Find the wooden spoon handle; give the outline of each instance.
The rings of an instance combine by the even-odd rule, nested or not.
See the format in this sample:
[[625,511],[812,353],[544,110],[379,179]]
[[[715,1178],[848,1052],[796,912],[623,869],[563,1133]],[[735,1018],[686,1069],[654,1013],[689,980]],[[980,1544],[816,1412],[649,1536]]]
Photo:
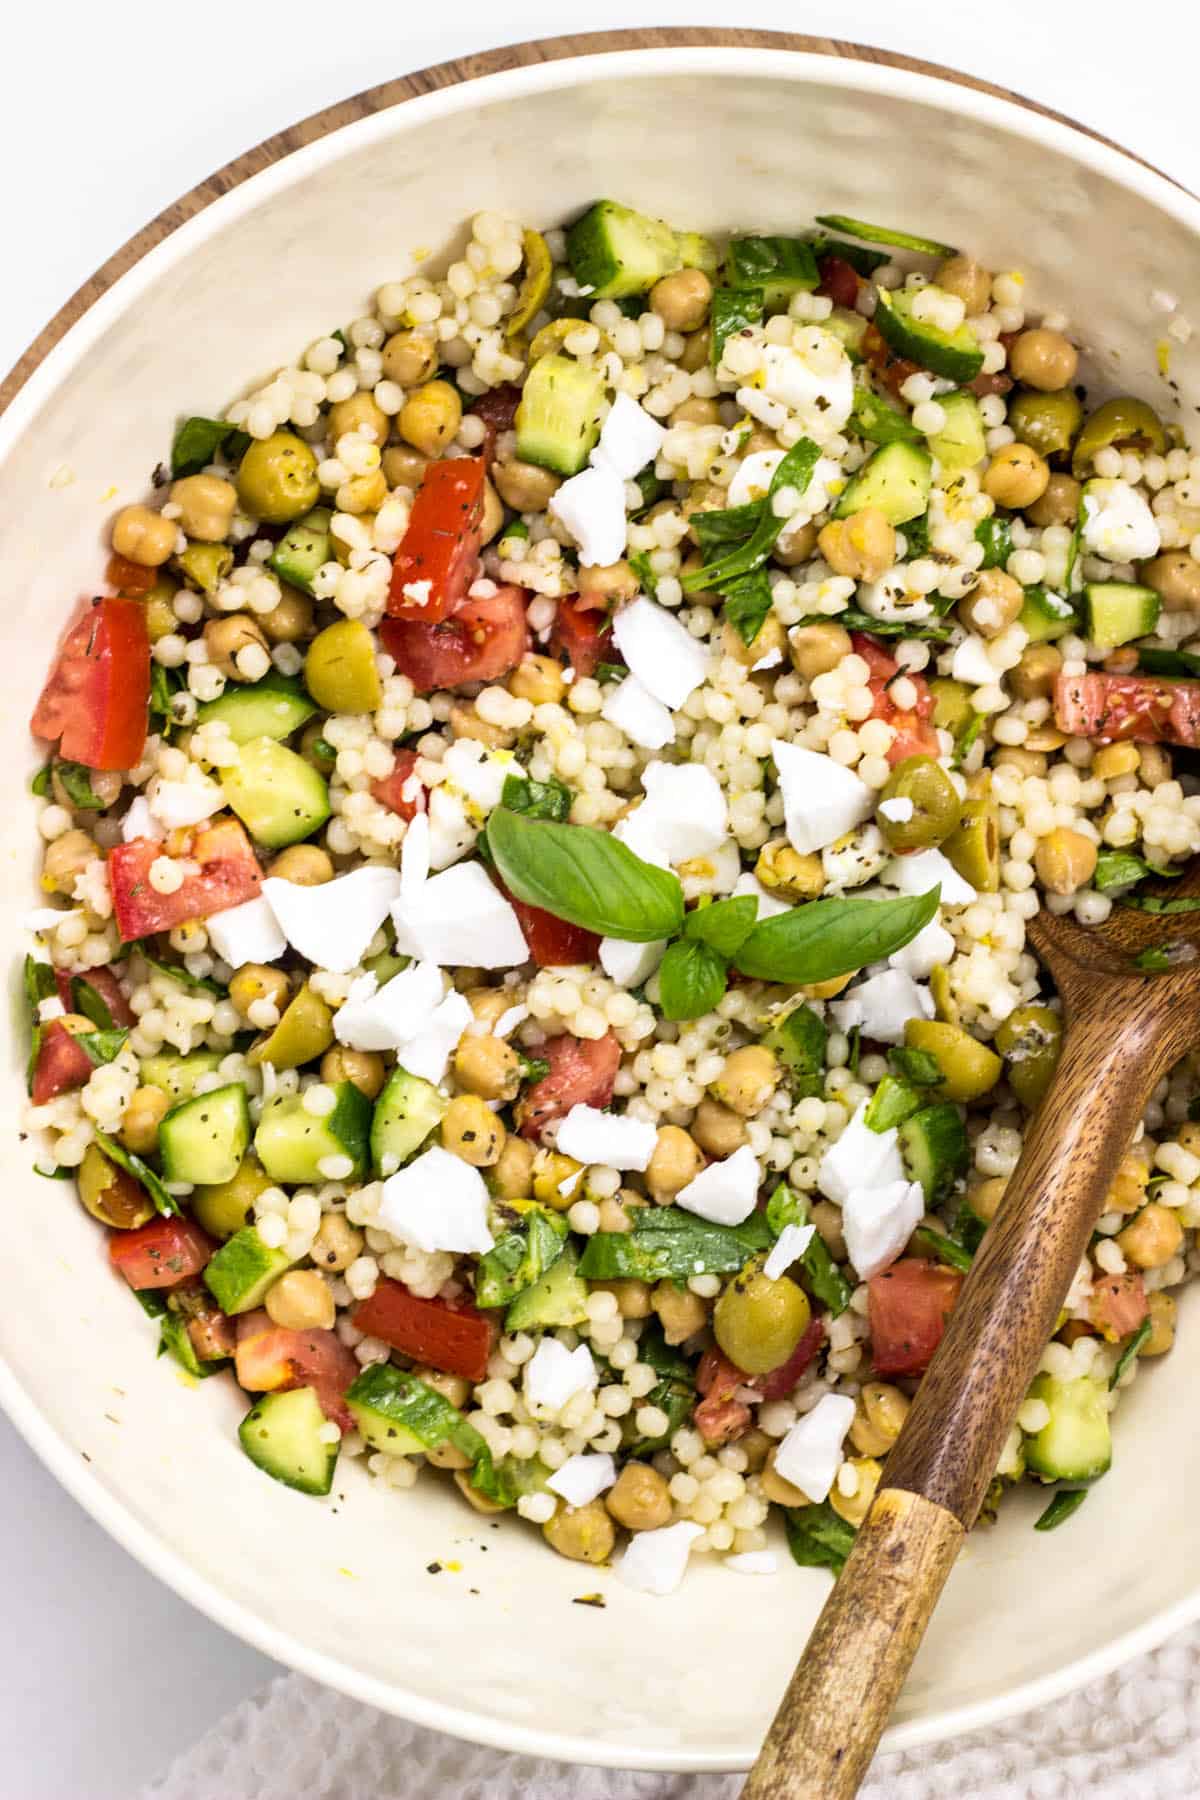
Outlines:
[[1157,1082],[1196,1034],[1191,1007],[1149,1008],[1114,1018],[1113,995],[1098,984],[1099,999],[1084,1003],[1070,1023],[1055,1079],[1029,1128],[1023,1153],[886,1466],[886,1478],[814,1630],[743,1793],[747,1800],[848,1800],[858,1789],[966,1532],[974,1522],[1003,1448],[1103,1206],[1111,1179]]

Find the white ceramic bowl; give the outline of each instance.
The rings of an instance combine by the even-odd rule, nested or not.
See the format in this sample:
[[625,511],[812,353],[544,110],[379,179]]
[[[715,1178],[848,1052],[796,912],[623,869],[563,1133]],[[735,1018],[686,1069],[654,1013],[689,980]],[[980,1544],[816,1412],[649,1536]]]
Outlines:
[[[1169,410],[1173,396],[1156,369],[1153,289],[1200,296],[1200,206],[1145,167],[1067,126],[987,95],[897,69],[771,49],[677,48],[540,63],[438,91],[334,132],[238,186],[152,251],[100,298],[35,372],[0,422],[0,591],[4,596],[0,758],[11,773],[3,830],[2,938],[13,953],[33,894],[34,834],[20,778],[36,761],[24,727],[58,628],[102,566],[105,525],[119,503],[141,497],[179,414],[215,409],[362,305],[376,285],[410,271],[412,256],[448,250],[475,209],[496,206],[546,226],[607,193],[691,227],[792,230],[830,209],[911,227],[969,247],[994,269],[1023,268],[1036,306],[1066,309],[1101,368]],[[329,1504],[305,1499],[263,1478],[239,1452],[234,1431],[245,1402],[227,1379],[188,1393],[122,1283],[107,1272],[97,1231],[68,1192],[32,1176],[28,1151],[10,1138],[4,1150],[6,1237],[0,1276],[0,1401],[48,1466],[117,1539],[186,1598],[272,1656],[372,1704],[469,1738],[558,1758],[656,1769],[735,1769],[749,1764],[829,1579],[783,1560],[773,1581],[700,1565],[667,1602],[628,1591],[610,1573],[559,1560],[522,1524],[486,1525],[434,1479],[401,1496],[344,1463]],[[894,1749],[951,1734],[1049,1699],[1152,1643],[1200,1613],[1200,1443],[1191,1418],[1197,1349],[1189,1317],[1169,1363],[1142,1377],[1120,1411],[1115,1469],[1066,1530],[1031,1536],[1036,1498],[1015,1496],[997,1528],[971,1537],[886,1740]],[[1200,397],[1200,338],[1171,358],[1188,414]],[[22,1104],[23,1032],[14,1034],[3,1079],[10,1120]],[[605,1610],[571,1603],[601,1589]]]

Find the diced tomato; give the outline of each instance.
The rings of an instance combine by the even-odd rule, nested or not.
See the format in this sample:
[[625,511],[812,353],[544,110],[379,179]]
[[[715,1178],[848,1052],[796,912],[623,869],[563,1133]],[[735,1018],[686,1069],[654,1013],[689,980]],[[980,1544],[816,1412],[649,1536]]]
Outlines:
[[180,1217],[159,1217],[133,1231],[113,1231],[109,1239],[109,1260],[132,1287],[139,1290],[172,1288],[198,1274],[206,1267],[216,1248],[212,1239],[193,1221]]
[[547,967],[591,963],[597,960],[600,938],[585,928],[569,923],[542,909],[509,896],[534,962],[540,967]]
[[1055,717],[1058,728],[1072,736],[1085,736],[1104,743],[1127,738],[1139,742],[1164,741],[1190,747],[1200,744],[1200,682],[1145,675],[1090,673],[1080,676],[1059,675],[1055,690]]
[[875,1372],[881,1375],[922,1375],[942,1338],[946,1320],[956,1304],[963,1279],[961,1273],[929,1260],[907,1257],[869,1280],[869,1319]]
[[899,666],[878,639],[863,631],[854,631],[850,633],[853,651],[868,664],[870,683],[885,682],[893,678],[898,672]]
[[171,894],[158,893],[149,883],[150,866],[163,855],[163,845],[155,839],[137,838],[115,846],[108,855],[108,872],[116,919],[122,940],[131,941],[195,918],[206,917],[257,896],[261,887],[262,873],[245,831],[239,822],[228,817],[195,834],[186,860],[183,884]]
[[585,1040],[566,1033],[548,1040],[541,1053],[550,1065],[549,1073],[530,1088],[517,1105],[518,1128],[524,1137],[537,1137],[545,1125],[563,1116],[577,1103],[602,1108],[612,1099],[614,1082],[621,1058],[621,1046],[610,1031],[599,1039]]
[[[449,617],[461,605],[478,570],[485,472],[482,458],[464,457],[429,463],[424,472],[404,537],[394,558],[387,609],[391,617],[433,626]],[[428,583],[425,599],[415,598],[405,588]]]
[[369,791],[376,800],[406,821],[410,821],[427,807],[427,795],[424,787],[415,776],[414,772],[418,757],[417,751],[399,748],[395,753],[392,771],[385,777],[372,780]]
[[749,1405],[742,1401],[734,1399],[719,1401],[710,1395],[701,1401],[694,1410],[693,1421],[707,1445],[714,1446],[732,1442],[742,1435],[750,1425],[752,1414]]
[[345,1401],[346,1392],[360,1371],[357,1360],[333,1330],[317,1329],[302,1331],[274,1326],[264,1308],[237,1318],[235,1374],[240,1385],[251,1392],[281,1391],[310,1385],[315,1391],[324,1414],[346,1432],[354,1428],[354,1418]]
[[1090,1318],[1106,1341],[1116,1342],[1136,1331],[1147,1316],[1148,1308],[1144,1278],[1142,1271],[1132,1271],[1117,1275],[1106,1275],[1096,1279],[1089,1305]]
[[789,1395],[819,1351],[825,1336],[825,1322],[823,1316],[814,1316],[791,1357],[776,1369],[754,1379],[752,1385],[757,1386],[765,1402],[780,1399]]
[[121,596],[140,597],[150,593],[159,578],[159,569],[134,562],[115,552],[110,556],[105,573],[105,579]]
[[901,710],[892,698],[888,683],[899,674],[898,665],[874,637],[862,632],[851,632],[854,651],[867,662],[870,670],[868,685],[874,697],[873,717],[881,718],[893,727],[894,738],[886,754],[888,762],[893,766],[911,756],[919,754],[936,758],[940,755],[940,744],[931,717],[935,702],[923,675],[908,672],[906,679],[912,684],[917,696],[914,708]]
[[739,1368],[716,1347],[712,1346],[704,1352],[697,1370],[696,1381],[697,1390],[703,1396],[719,1402],[730,1400],[739,1387],[751,1385],[751,1378]]
[[828,255],[818,260],[818,271],[821,278],[816,293],[832,300],[835,305],[850,309],[855,307],[859,291],[860,279],[853,266],[837,255]]
[[67,1011],[78,1012],[79,1008],[74,1003],[73,984],[77,978],[93,988],[108,1008],[114,1027],[133,1027],[135,1017],[112,969],[106,966],[87,969],[77,977],[64,970],[55,970],[55,979],[58,996]]
[[863,339],[862,351],[865,358],[895,398],[900,399],[900,390],[911,375],[919,372],[919,365],[909,360],[896,356],[873,322],[868,327]]
[[585,678],[592,676],[599,661],[617,662],[622,660],[614,647],[611,623],[602,611],[596,611],[594,603],[579,597],[560,601],[551,633],[551,647],[557,654],[562,655],[578,677]]
[[359,1303],[352,1316],[355,1327],[366,1335],[378,1338],[416,1361],[477,1382],[484,1378],[497,1327],[493,1320],[466,1301],[452,1303],[438,1298],[420,1298],[395,1279],[381,1278],[370,1298]]
[[197,1358],[202,1361],[211,1361],[233,1356],[236,1346],[235,1322],[216,1306],[209,1306],[193,1314],[187,1321],[187,1332]]
[[512,384],[503,384],[486,392],[473,402],[470,411],[484,421],[486,432],[482,453],[483,460],[489,468],[494,458],[496,440],[499,435],[512,429],[522,390]]
[[35,1104],[41,1105],[63,1093],[85,1086],[95,1066],[84,1047],[62,1019],[54,1019],[42,1027],[32,1081],[31,1096]]
[[493,681],[506,674],[520,662],[530,643],[526,615],[526,590],[516,586],[504,586],[486,598],[466,600],[443,624],[416,623],[406,619],[384,618],[379,628],[384,647],[421,694],[474,681]]
[[62,757],[99,770],[124,770],[139,762],[146,740],[150,678],[150,649],[143,608],[133,599],[108,597],[93,601],[68,631],[33,715],[30,728],[37,737],[58,741]]
[[1002,371],[996,372],[978,374],[969,385],[969,391],[981,398],[993,395],[1006,395],[1014,385],[1012,377]]

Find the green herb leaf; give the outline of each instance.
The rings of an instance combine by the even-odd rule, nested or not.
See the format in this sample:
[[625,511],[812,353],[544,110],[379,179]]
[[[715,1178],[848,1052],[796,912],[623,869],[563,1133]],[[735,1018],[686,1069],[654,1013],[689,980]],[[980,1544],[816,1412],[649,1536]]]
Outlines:
[[974,1257],[961,1246],[948,1237],[930,1228],[922,1226],[913,1235],[920,1245],[949,1266],[964,1273],[969,1272]]
[[28,953],[25,958],[23,974],[23,984],[28,1005],[35,1019],[41,1001],[57,995],[57,986],[54,967],[50,962],[38,960]]
[[906,1046],[895,1046],[888,1053],[889,1063],[900,1077],[916,1086],[936,1086],[943,1080],[943,1073],[937,1059],[930,1052]]
[[851,1028],[847,1041],[848,1046],[846,1064],[853,1076],[857,1079],[861,1054],[861,1026],[856,1025]]
[[1013,552],[1013,543],[1011,521],[995,514],[979,522],[974,534],[975,540],[984,547],[984,559],[980,566],[983,569],[1004,568]]
[[710,946],[726,958],[733,956],[752,931],[756,922],[758,901],[753,895],[741,895],[697,906],[686,914],[683,938],[698,940]]
[[1141,1351],[1152,1332],[1152,1321],[1147,1317],[1125,1345],[1110,1377],[1108,1385],[1110,1391],[1117,1387],[1121,1379]]
[[547,1059],[521,1056],[520,1061],[520,1077],[523,1082],[531,1084],[537,1083],[548,1075],[550,1070],[550,1065]]
[[628,1454],[637,1457],[648,1456],[667,1446],[675,1432],[690,1419],[695,1405],[696,1395],[691,1366],[679,1350],[667,1345],[659,1327],[655,1326],[644,1331],[638,1345],[638,1360],[654,1369],[661,1378],[642,1404],[658,1408],[667,1415],[667,1429],[658,1435],[635,1437],[627,1446]]
[[1183,869],[1152,864],[1134,853],[1120,850],[1102,850],[1098,856],[1092,885],[1102,893],[1132,885],[1147,877],[1174,878],[1183,874]]
[[34,1174],[44,1179],[59,1181],[71,1179],[76,1171],[72,1168],[57,1166],[52,1170],[41,1169],[36,1163],[32,1166]]
[[552,776],[546,783],[508,774],[505,779],[502,791],[502,804],[511,810],[532,818],[562,822],[568,818],[573,798],[571,789]]
[[921,895],[878,901],[851,897],[812,901],[759,923],[733,959],[740,972],[753,978],[799,985],[818,983],[882,960],[911,941],[936,914],[940,898],[940,885]]
[[30,792],[38,798],[48,798],[51,793],[51,764],[46,764],[36,772],[30,783]]
[[957,769],[961,769],[985,722],[985,715],[974,712],[956,735],[952,766]]
[[1148,947],[1133,958],[1133,965],[1144,972],[1168,972],[1172,966],[1170,956],[1164,947]]
[[[867,387],[859,385],[856,390],[852,417],[860,436],[881,445],[899,442],[924,444],[924,435],[913,426],[908,415],[889,404]],[[907,524],[904,528],[907,538],[909,528]]]
[[744,1223],[735,1227],[716,1225],[678,1207],[650,1207],[635,1209],[633,1231],[621,1233],[597,1233],[589,1237],[579,1265],[579,1274],[587,1280],[639,1279],[654,1283],[661,1280],[685,1281],[699,1273],[733,1273],[741,1269],[750,1255],[769,1246],[774,1237],[763,1213],[752,1213]]
[[642,508],[647,509],[669,493],[670,483],[659,477],[655,472],[654,462],[650,462],[634,479],[635,485],[639,488],[642,498]]
[[819,446],[803,436],[784,456],[776,469],[764,500],[756,503],[759,510],[758,522],[749,538],[722,558],[684,577],[681,585],[689,592],[720,588],[751,573],[766,561],[786,522],[773,511],[774,496],[786,488],[792,488],[802,494],[807,488],[820,455]]
[[772,589],[765,570],[759,569],[726,585],[722,617],[736,629],[744,644],[752,645],[772,609]]
[[502,1208],[499,1216],[508,1226],[491,1251],[480,1257],[475,1273],[475,1304],[484,1309],[506,1306],[519,1294],[539,1280],[560,1256],[567,1236],[567,1222],[564,1216],[537,1207],[518,1212]]
[[[1157,895],[1127,894],[1118,901],[1124,907],[1156,915],[1179,915],[1200,911],[1200,897],[1165,898]],[[1152,962],[1143,964],[1138,958],[1138,966],[1158,968],[1165,967],[1168,963]],[[1143,955],[1157,954],[1143,951]]]
[[167,1216],[178,1215],[181,1209],[173,1196],[168,1192],[160,1177],[142,1158],[126,1149],[118,1142],[97,1131],[94,1140],[99,1149],[114,1163],[141,1184],[146,1190],[159,1213]]
[[151,1318],[160,1319],[166,1314],[167,1310],[166,1300],[160,1290],[144,1289],[140,1290],[132,1290],[135,1298],[146,1315]]
[[1138,671],[1166,677],[1178,677],[1193,678],[1200,677],[1200,656],[1187,652],[1154,647],[1142,647],[1138,653]]
[[831,1316],[838,1317],[849,1306],[853,1289],[838,1267],[819,1232],[815,1232],[800,1259],[807,1284],[814,1297],[829,1309]]
[[238,462],[249,442],[248,435],[228,422],[195,416],[186,420],[176,433],[171,453],[171,474],[175,479],[202,471],[222,450],[230,463]]
[[817,224],[855,238],[860,238],[870,243],[886,245],[940,258],[946,258],[956,254],[954,248],[933,239],[872,224],[843,215],[817,215]]
[[159,730],[164,739],[168,739],[176,723],[171,703],[174,695],[182,690],[182,680],[176,670],[169,670],[157,662],[152,661],[149,702],[149,712],[152,721],[156,719],[162,721]]
[[902,1076],[888,1074],[881,1079],[869,1101],[864,1116],[864,1122],[870,1130],[880,1133],[896,1128],[924,1107],[927,1098],[919,1089]]
[[619,682],[625,679],[630,672],[625,665],[600,661],[595,666],[592,678],[602,685]]
[[711,340],[711,365],[714,369],[719,366],[727,339],[748,327],[761,322],[766,298],[761,287],[719,288],[713,293],[710,312]]
[[793,1559],[800,1566],[828,1568],[839,1575],[854,1543],[855,1530],[825,1501],[818,1505],[785,1509],[785,1526],[788,1546]]
[[73,1010],[85,1017],[102,1033],[113,1032],[114,1021],[109,1007],[100,994],[83,976],[76,976],[72,982],[72,996]]
[[808,1221],[808,1203],[805,1197],[797,1194],[785,1183],[781,1182],[770,1196],[766,1208],[766,1219],[776,1236],[788,1225],[804,1226]]
[[57,760],[54,769],[72,807],[77,810],[105,810],[106,804],[95,792],[91,784],[92,771],[84,765],[67,760]]
[[497,869],[508,890],[521,900],[599,934],[642,943],[673,936],[682,928],[684,913],[682,888],[676,874],[644,862],[612,835],[601,830],[528,818],[503,806],[490,813],[485,836]]
[[663,1016],[672,1022],[696,1019],[712,1011],[725,993],[727,985],[727,959],[709,943],[696,938],[682,938],[669,945],[659,969],[660,1005]]
[[95,1068],[113,1061],[124,1046],[129,1036],[128,1029],[120,1028],[78,1034],[75,1041],[83,1047]]
[[[835,622],[848,630],[862,630],[881,638],[900,637],[930,641],[942,641],[950,638],[953,626],[937,619],[929,619],[916,622],[898,620],[881,622],[856,607],[847,607],[836,615]],[[829,623],[828,615],[807,615],[799,624]]]
[[1066,1521],[1080,1507],[1087,1496],[1087,1488],[1059,1489],[1053,1497],[1034,1525],[1034,1529],[1040,1531],[1050,1531]]
[[218,983],[208,978],[192,976],[181,964],[171,964],[154,958],[141,943],[138,948],[145,962],[157,973],[167,977],[187,988],[215,995],[222,995],[226,992]]
[[702,553],[706,559],[712,551],[733,544],[739,544],[751,535],[761,518],[762,501],[754,501],[732,508],[706,510],[693,514],[691,523]]
[[630,568],[638,580],[642,592],[652,598],[657,597],[658,579],[653,569],[648,552],[642,551],[631,554],[627,558]]
[[523,1495],[545,1491],[550,1471],[538,1458],[520,1459],[509,1454],[495,1462],[485,1444],[470,1473],[470,1484],[474,1490],[501,1507],[512,1508]]

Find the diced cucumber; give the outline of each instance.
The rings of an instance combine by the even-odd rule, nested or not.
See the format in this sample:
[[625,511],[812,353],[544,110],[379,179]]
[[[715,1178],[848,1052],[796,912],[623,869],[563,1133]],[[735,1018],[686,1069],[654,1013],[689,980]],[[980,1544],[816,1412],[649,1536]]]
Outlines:
[[1116,648],[1154,631],[1160,615],[1161,599],[1156,591],[1141,584],[1112,581],[1084,584],[1086,635],[1097,648],[1106,649]]
[[548,355],[533,363],[527,375],[515,416],[517,458],[568,476],[582,470],[601,433],[600,408],[604,394],[603,373],[560,355]]
[[969,1154],[965,1128],[958,1108],[949,1101],[922,1108],[899,1124],[898,1137],[904,1163],[911,1179],[920,1182],[929,1208],[937,1206],[949,1195],[958,1179],[966,1170]]
[[684,267],[696,267],[712,275],[720,261],[716,245],[700,234],[682,231],[612,200],[602,200],[593,205],[568,231],[566,243],[571,272],[581,287],[592,290],[589,298],[621,298],[646,292],[662,277]]
[[941,258],[951,257],[956,253],[952,247],[926,237],[872,224],[844,215],[818,215],[816,221],[818,225],[862,239],[869,243],[881,244]]
[[938,402],[947,417],[943,428],[928,439],[928,448],[940,463],[943,475],[952,476],[979,463],[987,454],[984,428],[978,404],[973,395],[962,390],[941,397]]
[[1078,623],[1075,609],[1069,601],[1040,584],[1025,587],[1025,598],[1018,622],[1032,642],[1051,641],[1075,629]]
[[269,736],[263,736],[242,745],[238,764],[222,772],[222,781],[229,804],[256,840],[269,848],[281,848],[306,838],[329,818],[331,809],[326,781],[310,763]]
[[158,1139],[164,1180],[210,1185],[226,1182],[237,1173],[249,1142],[250,1122],[246,1088],[240,1081],[193,1097],[170,1110],[160,1122]]
[[268,566],[285,581],[310,594],[312,581],[320,566],[334,557],[329,528],[332,515],[328,508],[316,508],[290,526],[268,560]]
[[374,1448],[386,1454],[406,1455],[421,1454],[450,1444],[473,1464],[486,1452],[485,1440],[449,1400],[415,1375],[387,1363],[376,1363],[363,1370],[346,1393],[346,1400],[363,1438]]
[[853,414],[854,423],[861,435],[873,442],[882,445],[898,442],[921,445],[925,442],[923,435],[911,422],[908,414],[894,407],[869,388],[861,385],[856,387]]
[[431,1083],[397,1066],[393,1071],[375,1104],[370,1131],[371,1159],[376,1173],[385,1176],[393,1173],[416,1152],[440,1122],[449,1103]]
[[847,308],[835,307],[829,317],[821,322],[821,328],[840,340],[852,361],[861,361],[863,343],[869,323],[863,316]]
[[184,1055],[162,1052],[143,1058],[140,1064],[140,1076],[143,1084],[160,1088],[175,1102],[191,1097],[200,1078],[217,1072],[224,1053],[215,1051],[201,1050]]
[[480,1258],[475,1274],[476,1305],[484,1309],[509,1305],[523,1292],[535,1284],[560,1257],[567,1234],[567,1222],[564,1216],[535,1203],[518,1199],[499,1207],[494,1229],[513,1220],[512,1229],[503,1230],[493,1249]]
[[965,322],[950,334],[913,317],[912,309],[921,290],[899,290],[894,293],[880,289],[874,319],[875,325],[889,346],[900,356],[917,363],[934,374],[961,384],[968,384],[981,372],[983,353],[973,332]]
[[194,1379],[203,1379],[219,1370],[227,1362],[227,1358],[203,1361],[198,1357],[187,1329],[187,1321],[180,1313],[168,1310],[161,1315],[161,1347]]
[[875,451],[847,486],[835,510],[835,516],[842,518],[869,507],[877,507],[893,525],[899,526],[925,513],[932,482],[932,462],[928,451],[916,445],[897,442],[884,445]]
[[319,710],[299,680],[273,671],[249,686],[231,686],[215,700],[204,704],[198,710],[196,723],[203,724],[216,720],[226,724],[232,741],[240,746],[262,737],[278,740],[286,739]]
[[1049,1480],[1093,1481],[1110,1468],[1112,1452],[1110,1423],[1104,1387],[1086,1376],[1061,1381],[1044,1372],[1036,1377],[1029,1391],[1029,1398],[1040,1400],[1049,1408],[1051,1417],[1041,1431],[1027,1440],[1024,1447],[1028,1468]]
[[587,1317],[587,1287],[578,1273],[577,1259],[571,1250],[565,1249],[539,1280],[519,1294],[509,1307],[505,1317],[505,1330],[510,1334],[519,1330],[576,1326]]
[[732,239],[727,253],[726,277],[730,287],[754,287],[762,290],[767,313],[785,310],[796,293],[814,291],[820,279],[816,261],[810,244],[804,239],[785,236],[745,236]]
[[825,1054],[828,1031],[823,1021],[813,1008],[802,1003],[766,1032],[763,1039],[764,1047],[772,1050],[786,1071],[786,1076],[791,1092],[796,1099],[818,1096],[823,1092],[825,1068]]
[[290,1260],[285,1249],[271,1247],[264,1243],[254,1225],[239,1230],[217,1250],[204,1271],[204,1280],[222,1310],[230,1315],[248,1312],[259,1306],[268,1290],[289,1265]]
[[881,1079],[866,1108],[863,1121],[871,1130],[882,1133],[900,1125],[920,1111],[924,1104],[924,1096],[914,1085],[899,1077],[889,1074]]
[[339,1449],[338,1442],[326,1443],[320,1432],[326,1421],[314,1388],[304,1387],[268,1394],[259,1399],[246,1415],[239,1428],[239,1442],[250,1460],[271,1477],[305,1494],[323,1496],[330,1492]]
[[328,1179],[319,1166],[328,1158],[349,1158],[353,1166],[344,1179],[360,1178],[366,1170],[372,1104],[352,1082],[344,1081],[332,1085],[337,1100],[333,1111],[320,1118],[304,1109],[301,1094],[277,1094],[264,1104],[254,1141],[257,1157],[273,1181],[306,1184]]

